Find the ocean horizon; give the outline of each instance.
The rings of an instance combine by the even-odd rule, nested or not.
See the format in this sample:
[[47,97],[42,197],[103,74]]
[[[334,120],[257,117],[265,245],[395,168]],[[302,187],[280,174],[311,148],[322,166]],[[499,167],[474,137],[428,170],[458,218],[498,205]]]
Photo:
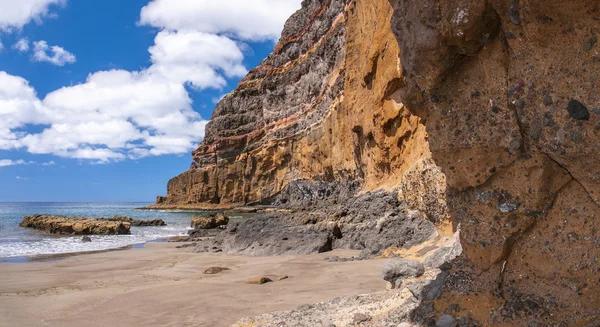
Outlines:
[[[108,250],[136,244],[141,244],[170,237],[187,235],[190,224],[190,219],[194,212],[190,211],[157,211],[135,210],[153,203],[149,202],[11,202],[0,202],[0,259],[19,257],[30,257],[44,255],[65,254],[92,251]],[[131,227],[131,235],[99,235],[91,236],[93,242],[85,243],[81,241],[81,236],[58,236],[27,228],[18,227],[25,215],[44,214],[91,218],[109,218],[115,216],[126,216],[140,220],[149,220],[160,218],[166,222],[168,226],[154,227]]]

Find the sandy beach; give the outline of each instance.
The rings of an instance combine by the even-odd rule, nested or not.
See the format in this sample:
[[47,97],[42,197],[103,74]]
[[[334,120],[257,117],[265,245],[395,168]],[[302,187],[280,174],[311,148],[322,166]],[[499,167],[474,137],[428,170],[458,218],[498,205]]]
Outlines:
[[[257,315],[273,311],[292,309],[305,304],[327,301],[339,296],[355,295],[378,291],[386,287],[379,273],[384,262],[380,260],[328,263],[323,259],[336,255],[343,257],[357,255],[356,251],[340,251],[304,256],[289,256],[256,258],[223,254],[193,254],[177,248],[175,243],[151,243],[144,248],[74,256],[50,261],[0,264],[0,326],[229,326],[244,317]],[[263,275],[272,276],[289,275],[288,279],[262,285],[247,284],[248,279]],[[204,275],[203,270],[215,266],[232,269],[216,275]]]

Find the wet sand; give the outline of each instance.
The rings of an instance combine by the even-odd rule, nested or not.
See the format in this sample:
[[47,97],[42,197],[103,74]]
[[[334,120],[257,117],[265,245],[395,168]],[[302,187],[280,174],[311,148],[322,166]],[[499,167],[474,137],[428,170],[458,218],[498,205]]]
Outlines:
[[[0,264],[0,326],[229,326],[241,318],[273,311],[293,309],[301,305],[331,300],[336,297],[368,293],[383,290],[386,284],[380,277],[383,260],[327,263],[322,259],[332,256],[357,256],[357,251],[337,251],[316,255],[255,258],[221,254],[192,254],[176,248],[177,243],[150,243],[145,248],[81,255],[50,261]],[[247,284],[248,279],[263,275],[289,275],[288,279],[262,285]],[[212,266],[226,267],[232,269],[216,275],[204,275],[203,271]]]

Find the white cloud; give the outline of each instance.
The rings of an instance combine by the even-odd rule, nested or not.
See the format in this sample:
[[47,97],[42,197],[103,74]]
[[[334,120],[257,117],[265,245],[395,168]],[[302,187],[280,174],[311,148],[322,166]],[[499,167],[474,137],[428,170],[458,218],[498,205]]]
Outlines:
[[[0,162],[0,167],[12,166],[19,165],[36,165],[39,164],[33,161],[26,161],[21,159],[17,160],[5,159],[1,159]],[[55,161],[50,161],[48,162],[41,163],[38,165],[46,166],[50,166],[55,165]]]
[[141,12],[140,24],[147,25],[170,31],[179,30],[192,30],[215,34],[226,34],[238,38],[249,40],[262,40],[266,39],[277,40],[280,36],[283,24],[288,17],[300,7],[300,0],[255,0],[251,1],[227,0],[216,1],[212,0],[180,0],[175,2],[168,0],[154,0],[144,7]]
[[67,2],[64,0],[0,0],[0,30],[7,32],[9,32],[15,29],[20,29],[25,25],[32,21],[40,23],[42,18],[49,15],[50,12],[49,7],[52,5],[63,5]]
[[4,48],[4,46],[2,42],[1,41],[0,39],[0,50],[1,52]]
[[74,63],[76,59],[75,55],[67,51],[63,48],[58,46],[49,46],[46,41],[37,41],[33,43],[33,49],[34,53],[32,59],[38,62],[48,62],[58,66],[63,66],[68,63]]
[[192,31],[184,31],[174,32],[162,31],[155,37],[155,44],[149,50],[153,64],[148,70],[147,74],[156,74],[172,82],[179,83],[189,82],[198,89],[211,87],[216,88],[224,87],[227,83],[223,75],[227,77],[242,77],[248,72],[243,64],[244,55],[235,42],[227,37]]
[[17,160],[4,159],[0,160],[0,167],[12,166],[17,165],[26,165],[35,164],[35,162],[31,161]]
[[[217,6],[211,1],[202,0],[170,2],[168,7],[164,0],[155,0],[142,9],[140,23],[160,28],[150,49],[150,66],[139,71],[113,70],[91,73],[83,83],[58,89],[39,99],[27,80],[0,71],[0,149],[24,149],[33,154],[50,154],[62,157],[93,160],[93,164],[171,154],[183,154],[193,150],[204,135],[206,121],[194,110],[186,86],[196,89],[220,89],[227,85],[227,78],[240,77],[247,73],[244,61],[243,40],[257,40],[276,39],[289,15],[300,6],[300,0],[220,1]],[[60,47],[49,47],[45,41],[34,42],[34,59],[59,65],[75,61],[75,57]],[[25,132],[30,125],[37,125],[40,132]]]
[[15,179],[20,180],[29,180],[29,178],[18,176],[16,176]]
[[25,52],[29,51],[30,48],[29,41],[27,38],[20,38],[12,47],[12,49],[21,52]]

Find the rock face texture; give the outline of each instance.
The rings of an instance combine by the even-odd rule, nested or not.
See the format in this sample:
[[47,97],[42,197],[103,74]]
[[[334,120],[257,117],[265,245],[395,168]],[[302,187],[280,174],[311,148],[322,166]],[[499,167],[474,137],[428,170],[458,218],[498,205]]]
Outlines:
[[122,235],[130,234],[130,222],[112,221],[100,219],[74,218],[61,216],[39,215],[33,216],[25,216],[20,225],[22,227],[35,229],[44,231],[49,233],[63,235]]
[[[423,323],[436,322],[445,314],[474,325],[495,326],[592,326],[600,320],[600,151],[600,95],[597,91],[600,73],[600,51],[596,34],[600,29],[600,2],[587,0],[351,0],[305,0],[302,9],[290,18],[273,53],[243,79],[238,88],[219,102],[189,171],[169,181],[167,197],[159,197],[157,207],[230,206],[260,203],[287,206],[296,202],[325,213],[326,219],[317,218],[310,242],[297,242],[297,236],[275,242],[267,232],[263,237],[286,248],[321,240],[352,248],[352,240],[391,240],[397,236],[384,237],[376,222],[386,214],[375,210],[353,222],[322,208],[309,189],[298,185],[299,180],[319,183],[317,198],[339,198],[330,203],[353,207],[346,199],[366,194],[394,194],[398,205],[423,215],[419,221],[439,225],[450,220],[456,230],[460,225],[462,254],[452,262],[440,296],[414,319]],[[253,246],[267,254],[282,252],[241,236],[240,230],[277,224],[264,216],[246,223],[225,245],[240,253]],[[356,233],[341,230],[343,238],[334,237],[340,223],[370,226]],[[300,229],[300,220],[290,217],[277,223]],[[401,231],[402,223],[382,230]],[[404,246],[385,242],[382,246]],[[409,240],[424,241],[420,236]]]
[[140,227],[145,227],[156,226],[154,227],[162,226],[166,226],[166,224],[162,219],[144,220],[138,220],[123,216],[115,216],[111,218],[105,218],[105,220],[111,221],[122,222],[126,222],[130,224],[131,226]]
[[397,90],[393,98],[405,104],[426,126],[431,156],[446,175],[449,212],[454,224],[462,226],[461,241],[464,253],[455,263],[443,295],[435,304],[436,311],[443,312],[459,306],[455,315],[468,316],[482,324],[495,326],[546,325],[592,326],[600,320],[598,268],[599,262],[600,170],[598,150],[600,143],[600,102],[597,77],[600,72],[599,49],[591,44],[600,25],[600,3],[596,1],[515,1],[501,0],[479,1],[410,1],[390,0],[394,10],[391,27],[402,50],[401,63],[408,85]]

